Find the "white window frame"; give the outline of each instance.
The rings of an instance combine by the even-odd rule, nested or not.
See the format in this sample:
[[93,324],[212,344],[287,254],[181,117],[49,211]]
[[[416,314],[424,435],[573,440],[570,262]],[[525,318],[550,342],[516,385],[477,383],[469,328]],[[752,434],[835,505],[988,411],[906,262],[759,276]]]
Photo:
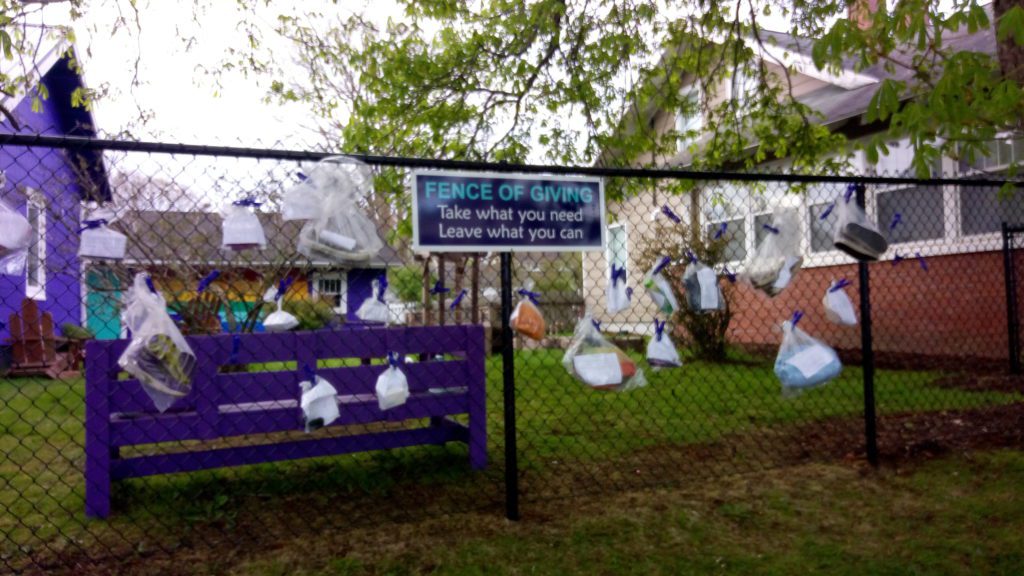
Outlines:
[[[611,231],[614,229],[623,229],[624,260],[623,265],[628,271],[630,269],[629,248],[630,244],[629,239],[629,227],[627,222],[616,222],[607,225],[608,239],[608,243],[605,250],[605,279],[610,278],[612,261],[612,254]],[[630,274],[627,271],[627,280]]]
[[[677,147],[677,153],[687,152],[692,144],[698,141],[704,129],[704,119],[702,109],[702,90],[698,84],[691,84],[680,91],[681,100],[690,98],[694,98],[696,107],[692,115],[684,115],[682,111],[678,110],[675,117],[675,129],[678,134]],[[685,133],[691,130],[697,133],[692,136],[686,136]]]
[[729,87],[730,99],[734,101],[737,107],[743,115],[746,113],[744,109],[745,105],[751,100],[750,92],[757,87],[758,79],[754,76],[749,75],[740,65],[733,70],[733,74],[729,81]]
[[[46,272],[47,254],[47,240],[48,224],[46,200],[38,190],[26,187],[25,191],[26,205],[26,217],[34,231],[33,243],[29,245],[28,252],[38,250],[38,265],[36,283],[30,283],[30,275],[32,271],[28,254],[26,252],[25,275],[25,297],[42,302],[46,300],[46,288],[47,276]],[[34,223],[31,213],[33,209],[38,211]]]
[[318,273],[314,275],[314,280],[313,293],[316,298],[322,295],[333,295],[333,293],[321,292],[321,282],[338,280],[340,288],[340,295],[339,304],[333,308],[336,314],[347,314],[347,293],[348,289],[347,280],[347,272],[343,271],[331,272]]

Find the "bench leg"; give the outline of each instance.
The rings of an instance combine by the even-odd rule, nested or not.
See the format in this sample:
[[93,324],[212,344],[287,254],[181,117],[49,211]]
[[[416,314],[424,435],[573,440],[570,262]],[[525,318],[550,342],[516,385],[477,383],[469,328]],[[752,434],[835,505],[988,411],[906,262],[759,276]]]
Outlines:
[[90,518],[108,518],[110,511],[110,494],[111,488],[110,465],[110,447],[93,443],[86,448],[85,485],[86,483],[85,506],[86,516]]

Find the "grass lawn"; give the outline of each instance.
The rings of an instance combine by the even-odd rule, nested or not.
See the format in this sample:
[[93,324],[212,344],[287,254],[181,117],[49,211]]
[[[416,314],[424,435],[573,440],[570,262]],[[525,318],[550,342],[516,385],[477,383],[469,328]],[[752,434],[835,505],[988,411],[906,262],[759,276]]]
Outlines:
[[[488,429],[494,466],[480,476],[467,470],[464,447],[425,447],[370,454],[125,481],[116,486],[113,517],[107,522],[87,522],[83,515],[84,482],[83,381],[11,379],[0,383],[0,560],[26,551],[65,546],[69,542],[138,534],[181,533],[194,524],[240,517],[253,505],[247,494],[258,494],[263,518],[289,513],[287,499],[295,494],[312,490],[322,494],[361,494],[367,499],[386,497],[404,483],[426,483],[476,502],[500,502],[502,419],[500,358],[488,359]],[[782,398],[770,364],[741,358],[726,364],[689,362],[681,369],[647,373],[648,387],[625,394],[595,392],[572,380],[560,365],[561,351],[540,350],[516,353],[518,420],[522,468],[535,475],[559,475],[549,464],[552,460],[591,463],[609,462],[644,448],[712,441],[733,433],[757,433],[759,429],[859,414],[863,405],[859,368],[847,368],[835,382],[795,398]],[[971,392],[930,386],[939,373],[882,370],[875,377],[879,413],[967,408],[1021,401],[1022,394]]]

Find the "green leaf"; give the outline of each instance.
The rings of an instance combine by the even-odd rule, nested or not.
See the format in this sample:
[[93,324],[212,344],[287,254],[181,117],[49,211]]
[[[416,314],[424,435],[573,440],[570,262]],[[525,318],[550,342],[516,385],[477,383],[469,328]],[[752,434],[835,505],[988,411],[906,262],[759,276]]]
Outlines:
[[1015,44],[1019,46],[1024,46],[1024,7],[1017,4],[1004,13],[998,23],[997,38],[998,42],[1003,42],[1012,37]]

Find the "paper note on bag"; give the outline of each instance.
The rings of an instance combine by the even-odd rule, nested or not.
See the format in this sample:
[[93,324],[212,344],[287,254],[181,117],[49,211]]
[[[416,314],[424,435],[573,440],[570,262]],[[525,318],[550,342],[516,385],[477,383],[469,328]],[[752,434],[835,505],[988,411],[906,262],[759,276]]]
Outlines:
[[786,360],[785,363],[791,365],[801,372],[804,377],[810,378],[819,372],[831,363],[834,358],[832,354],[828,349],[816,345],[807,348],[795,354]]
[[717,278],[713,269],[704,267],[697,272],[697,279],[700,286],[701,294],[701,309],[707,310],[719,308]]
[[602,353],[598,354],[586,354],[578,355],[573,358],[573,366],[576,373],[587,384],[593,386],[603,386],[616,385],[622,383],[622,373],[618,356],[613,353]]

